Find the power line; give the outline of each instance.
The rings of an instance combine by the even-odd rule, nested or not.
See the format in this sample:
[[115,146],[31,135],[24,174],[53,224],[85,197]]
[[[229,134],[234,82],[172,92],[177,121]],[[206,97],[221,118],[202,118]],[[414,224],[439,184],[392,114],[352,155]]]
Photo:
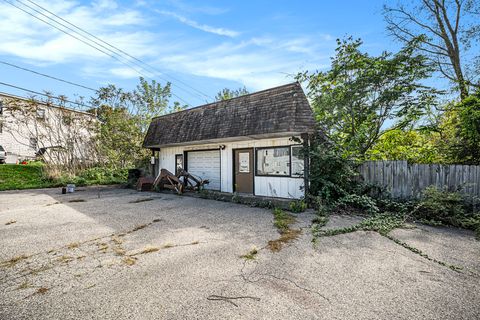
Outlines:
[[[68,24],[99,41],[105,44],[109,47],[114,49],[118,51],[132,59],[148,67],[157,72],[162,73],[171,78],[177,82],[182,83],[182,84],[207,98],[213,99],[212,97],[205,93],[176,78],[166,73],[159,70],[153,66],[149,64],[144,61],[133,56],[121,49],[107,42],[91,33],[80,27],[70,22],[58,15],[52,12],[31,0],[26,0],[39,8],[52,15],[64,22]],[[169,81],[164,79],[162,80]],[[20,2],[23,4],[21,0]]]
[[[62,102],[67,102],[71,104],[76,104],[76,105],[88,108],[94,108],[91,106],[87,105],[77,102],[65,99],[61,97],[49,95],[48,94],[28,89],[18,86],[2,82],[0,82],[0,86],[1,85],[17,89],[34,94],[44,96],[50,98],[55,99]],[[5,93],[3,93],[7,95],[9,94]]]
[[[119,58],[118,57],[98,48],[95,46],[60,28],[54,25],[49,22],[44,20],[22,8],[14,4],[7,0],[2,0],[5,2],[20,10],[29,15],[37,19],[58,30],[66,34],[87,45],[98,51],[103,53],[108,56],[114,59],[127,66],[138,73],[139,74],[147,78],[151,78],[135,68],[123,61]],[[190,105],[189,103],[177,95],[173,93],[170,93],[178,99],[185,103],[186,105]]]
[[52,76],[42,73],[23,67],[7,62],[0,60],[0,63],[6,65],[19,69],[36,74],[42,76],[59,81],[72,85],[86,89],[97,92],[96,91],[98,90],[79,84],[66,80]]

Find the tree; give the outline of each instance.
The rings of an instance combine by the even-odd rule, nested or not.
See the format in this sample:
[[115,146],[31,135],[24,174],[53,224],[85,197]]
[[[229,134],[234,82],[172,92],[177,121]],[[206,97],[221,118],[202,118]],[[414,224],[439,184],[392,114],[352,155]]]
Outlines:
[[439,142],[440,147],[446,155],[446,158],[449,163],[472,164],[480,164],[480,93],[468,97],[461,102],[449,106],[440,121],[439,128],[442,138]]
[[227,88],[225,88],[218,92],[215,97],[215,100],[218,101],[226,100],[245,95],[250,93],[249,92],[245,86],[234,90]]
[[[387,30],[397,39],[404,43],[408,43],[415,39],[419,41],[419,50],[428,57],[438,71],[446,78],[454,83],[460,94],[462,100],[468,96],[470,87],[480,87],[478,76],[480,72],[480,58],[478,47],[473,44],[480,39],[480,0],[413,0],[414,5],[408,7],[401,3],[394,6],[384,6],[384,14],[387,25]],[[467,53],[468,49],[473,49],[477,52],[469,59]]]
[[406,160],[412,163],[440,163],[445,161],[438,149],[438,145],[437,144],[439,136],[437,132],[418,130],[412,130],[392,130],[385,133],[367,153],[366,157],[370,160]]
[[143,165],[148,159],[148,150],[142,148],[143,138],[153,117],[184,109],[186,107],[175,101],[170,105],[171,89],[170,82],[163,86],[154,80],[150,82],[140,77],[137,89],[130,92],[112,85],[100,88],[95,96],[91,98],[91,104],[97,107],[89,112],[95,112],[100,122],[100,132],[97,137],[101,158],[106,165],[123,168]]
[[119,106],[115,107],[104,104],[96,108],[97,116],[100,121],[99,131],[97,137],[100,160],[105,165],[115,168],[126,168],[141,164],[148,156],[148,151],[142,148],[143,134],[139,126],[139,120],[137,115],[132,115],[126,107]]
[[168,82],[164,87],[153,79],[150,83],[142,77],[139,78],[140,83],[132,94],[136,108],[135,112],[139,117],[142,132],[146,132],[152,118],[158,116],[173,112],[179,111],[185,109],[186,107],[175,101],[172,107],[168,104],[171,97],[171,83]]
[[308,94],[315,112],[317,121],[324,132],[332,141],[343,147],[345,155],[362,159],[366,153],[384,133],[393,130],[405,128],[419,119],[423,114],[425,109],[434,103],[437,92],[420,84],[421,80],[426,78],[430,75],[431,71],[424,56],[414,53],[417,43],[411,43],[395,54],[385,52],[376,57],[360,51],[362,41],[349,38],[345,40],[337,40],[336,56],[332,59],[331,70],[324,72],[302,73],[297,76],[298,80],[307,82]]

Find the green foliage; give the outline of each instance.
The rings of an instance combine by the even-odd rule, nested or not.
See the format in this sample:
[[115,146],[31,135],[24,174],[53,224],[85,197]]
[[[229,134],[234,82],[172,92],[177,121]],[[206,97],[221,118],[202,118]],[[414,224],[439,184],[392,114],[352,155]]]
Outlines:
[[470,199],[458,192],[449,192],[445,190],[440,190],[434,187],[429,187],[424,192],[420,201],[412,211],[412,216],[421,221],[426,221],[432,223],[439,223],[446,224],[478,231],[480,230],[480,211],[475,211],[478,204],[478,199]]
[[278,229],[280,233],[288,231],[291,224],[295,222],[295,218],[290,214],[286,213],[286,212],[279,208],[275,208],[273,209],[274,221],[274,226]]
[[[366,153],[387,130],[406,128],[420,118],[426,108],[434,104],[437,92],[423,85],[419,82],[428,77],[432,71],[424,56],[415,53],[418,43],[414,41],[395,54],[384,52],[378,56],[372,56],[360,50],[363,41],[350,38],[341,41],[337,40],[338,46],[329,71],[311,73],[305,72],[298,75],[297,79],[308,82],[307,86],[315,113],[317,121],[324,132],[333,142],[342,147],[343,154],[350,157],[362,159]],[[393,125],[389,126],[387,120],[394,120]]]
[[218,101],[226,100],[241,96],[248,94],[249,94],[249,91],[245,88],[247,87],[242,87],[237,89],[233,89],[225,88],[218,92],[215,97],[215,100]]
[[406,130],[397,129],[389,131],[382,135],[372,148],[366,152],[366,159],[371,160],[406,160],[412,163],[441,163],[443,159],[439,152],[436,142],[438,133],[412,129]]
[[461,102],[450,107],[445,114],[442,128],[444,132],[445,140],[445,148],[450,163],[473,164],[480,165],[480,92],[475,95],[469,96]]
[[127,169],[116,169],[95,167],[84,170],[73,176],[60,172],[58,176],[53,177],[46,174],[46,166],[41,163],[38,162],[26,165],[0,165],[0,191],[7,190],[33,189],[40,188],[45,188],[63,186],[69,183],[73,183],[79,186],[103,184],[121,184],[126,182],[128,173]]
[[101,157],[101,161],[111,167],[124,168],[135,166],[149,156],[148,150],[142,148],[142,143],[144,136],[140,128],[138,118],[130,113],[126,108],[122,107],[113,108],[107,105],[103,105],[96,109],[98,118],[102,121],[100,125],[99,134],[97,135],[99,152]]
[[307,208],[307,204],[305,201],[301,200],[296,200],[298,201],[293,201],[289,203],[289,208],[291,212],[300,213],[300,212],[304,212]]
[[337,208],[351,208],[360,209],[361,211],[371,215],[377,214],[380,211],[375,202],[372,198],[366,195],[348,194],[336,201],[334,206]]
[[44,180],[42,168],[42,165],[37,164],[31,165],[23,165],[5,164],[0,166],[0,191],[7,190],[15,190],[35,188],[43,188],[51,186],[49,182]]
[[328,229],[314,229],[314,237],[319,237],[332,236],[342,234],[349,233],[361,230],[364,231],[375,231],[383,235],[387,235],[391,230],[402,227],[405,221],[404,216],[387,213],[381,214],[376,214],[363,220],[363,221],[355,225],[342,228]]
[[309,177],[310,181],[309,194],[310,198],[315,198],[315,201],[328,205],[347,194],[352,193],[358,184],[356,178],[359,173],[355,170],[354,163],[343,157],[340,150],[333,146],[318,139],[311,141],[311,146],[303,152],[308,152],[310,160],[310,168]]
[[135,166],[139,167],[147,165],[150,154],[148,150],[142,148],[143,139],[149,124],[153,117],[184,109],[178,102],[169,103],[171,95],[171,87],[170,82],[163,86],[154,80],[149,82],[140,77],[140,82],[135,91],[129,92],[112,85],[100,88],[95,96],[91,98],[91,102],[96,108],[88,111],[96,114],[100,121],[99,128],[99,133],[96,138],[101,162],[105,165],[116,168],[127,168]]

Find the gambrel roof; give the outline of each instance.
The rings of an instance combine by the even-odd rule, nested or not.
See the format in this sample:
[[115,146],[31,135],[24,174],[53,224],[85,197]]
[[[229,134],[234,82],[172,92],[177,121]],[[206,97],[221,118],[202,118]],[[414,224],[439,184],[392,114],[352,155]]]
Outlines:
[[299,82],[285,85],[230,99],[212,103],[154,118],[150,125],[143,144],[147,148],[151,148],[169,145],[180,145],[200,143],[206,141],[214,141],[231,140],[235,138],[256,138],[282,136],[314,132],[315,123],[313,113]]

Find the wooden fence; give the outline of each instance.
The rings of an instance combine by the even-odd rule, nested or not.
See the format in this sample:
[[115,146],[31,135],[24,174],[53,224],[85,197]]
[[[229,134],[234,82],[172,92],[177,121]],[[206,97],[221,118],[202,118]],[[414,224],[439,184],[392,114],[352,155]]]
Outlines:
[[459,191],[476,196],[480,196],[480,166],[458,165],[420,164],[411,164],[406,161],[368,161],[359,166],[358,170],[363,177],[365,182],[374,184],[383,188],[389,192],[392,197],[401,199],[418,198],[423,190],[429,186],[435,186],[438,188],[446,188],[451,191]]

